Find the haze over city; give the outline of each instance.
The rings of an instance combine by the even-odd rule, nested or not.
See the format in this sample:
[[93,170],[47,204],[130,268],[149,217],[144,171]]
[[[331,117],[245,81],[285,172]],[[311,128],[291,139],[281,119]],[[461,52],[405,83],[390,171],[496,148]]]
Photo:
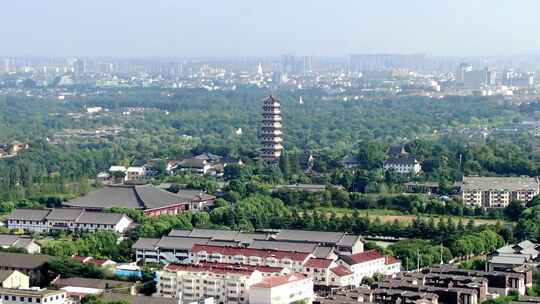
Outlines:
[[504,1],[500,0],[465,0],[443,1],[421,0],[399,1],[393,0],[371,1],[342,0],[338,1],[317,0],[233,1],[178,1],[104,0],[82,1],[57,0],[53,1],[2,1],[0,12],[1,56],[65,56],[172,57],[271,56],[287,53],[326,56],[343,56],[353,53],[426,53],[432,55],[463,56],[476,55],[513,55],[540,51],[540,40],[536,38],[540,22],[536,15],[540,8],[540,2],[533,0]]
[[540,304],[540,73],[540,0],[266,0],[0,0],[0,301],[5,304]]

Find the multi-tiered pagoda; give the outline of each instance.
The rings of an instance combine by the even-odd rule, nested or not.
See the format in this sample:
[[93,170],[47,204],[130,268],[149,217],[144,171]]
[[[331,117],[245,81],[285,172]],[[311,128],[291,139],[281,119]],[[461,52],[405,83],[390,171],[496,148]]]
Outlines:
[[269,96],[263,100],[263,114],[261,138],[262,143],[261,158],[267,161],[277,161],[281,155],[283,148],[282,127],[281,123],[282,119],[281,115],[280,102],[272,96]]

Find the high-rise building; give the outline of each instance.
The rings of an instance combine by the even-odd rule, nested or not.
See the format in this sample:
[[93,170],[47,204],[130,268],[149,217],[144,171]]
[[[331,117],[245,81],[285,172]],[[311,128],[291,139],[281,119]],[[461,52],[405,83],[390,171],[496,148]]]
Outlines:
[[462,84],[465,82],[465,74],[472,71],[472,67],[470,64],[466,63],[461,63],[458,68],[456,75],[456,82]]
[[496,85],[497,81],[496,83],[497,74],[496,70],[486,67],[485,71],[486,75],[486,85],[488,86],[492,86]]
[[282,55],[281,60],[281,72],[286,73],[291,73],[295,72],[296,63],[296,59],[295,56],[291,55]]
[[262,145],[261,154],[261,158],[268,161],[277,161],[281,155],[283,149],[282,126],[281,108],[279,100],[270,95],[263,100],[263,114],[261,138]]
[[313,71],[313,57],[311,56],[304,56],[303,59],[303,73],[309,73]]

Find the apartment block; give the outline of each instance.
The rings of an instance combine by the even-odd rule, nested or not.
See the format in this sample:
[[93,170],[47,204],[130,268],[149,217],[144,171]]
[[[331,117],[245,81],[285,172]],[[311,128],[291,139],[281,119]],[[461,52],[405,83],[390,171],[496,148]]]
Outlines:
[[505,208],[511,201],[516,200],[527,202],[539,194],[539,182],[537,178],[527,177],[464,177],[461,187],[461,195],[464,203],[469,206],[481,208]]

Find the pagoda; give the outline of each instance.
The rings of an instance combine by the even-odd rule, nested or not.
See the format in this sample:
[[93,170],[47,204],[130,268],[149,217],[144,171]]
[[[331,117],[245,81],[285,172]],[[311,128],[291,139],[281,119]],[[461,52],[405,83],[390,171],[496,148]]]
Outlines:
[[262,126],[261,139],[262,147],[260,155],[263,160],[274,162],[278,160],[281,155],[283,150],[282,125],[281,108],[279,100],[270,95],[263,100]]

